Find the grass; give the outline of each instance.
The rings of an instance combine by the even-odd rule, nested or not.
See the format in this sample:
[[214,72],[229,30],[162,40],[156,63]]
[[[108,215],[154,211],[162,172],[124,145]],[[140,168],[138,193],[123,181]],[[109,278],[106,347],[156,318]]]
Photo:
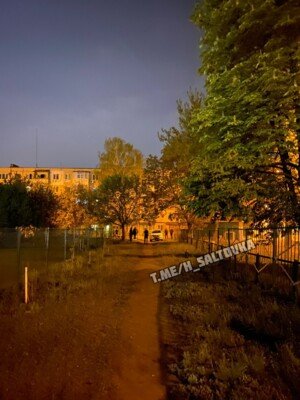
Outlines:
[[[154,265],[153,260],[156,256],[162,268],[174,265],[196,253],[193,247],[185,244],[167,243],[154,244],[126,243],[120,246],[113,242],[105,245],[105,258],[100,251],[93,251],[90,265],[86,254],[82,253],[72,260],[61,263],[53,263],[50,268],[39,268],[37,264],[31,264],[29,270],[31,302],[27,305],[20,303],[20,291],[0,289],[0,400],[21,399],[107,399],[113,391],[111,384],[112,371],[110,361],[111,355],[119,340],[120,316],[135,281],[135,273],[126,268],[126,257],[131,257],[134,264],[142,257],[149,258],[149,270]],[[160,283],[161,293],[159,315],[162,357],[167,370],[165,382],[168,386],[169,400],[270,400],[290,400],[299,398],[300,355],[299,351],[300,319],[299,308],[290,300],[288,294],[280,297],[271,280],[263,279],[257,285],[243,273],[242,279],[238,281],[232,279],[234,270],[228,268],[224,274],[224,266],[210,266],[195,274],[191,273]]]
[[49,251],[48,258],[48,266],[47,263],[46,252],[44,248],[31,248],[22,248],[20,254],[20,258],[19,260],[17,249],[0,249],[0,289],[11,287],[17,283],[25,266],[28,266],[41,272],[49,268],[54,268],[54,265],[64,260],[64,256],[63,251],[56,251],[56,249]]
[[122,311],[122,306],[129,295],[134,277],[115,257],[113,261],[108,258],[103,258],[101,253],[96,251],[92,253],[92,263],[88,264],[86,255],[78,256],[75,260],[52,265],[51,269],[42,273],[31,268],[29,272],[31,302],[27,305],[20,303],[17,291],[0,290],[0,377],[0,400],[21,399],[72,399],[77,398],[105,400],[112,389],[110,377],[110,357],[111,351],[118,341],[120,315]]
[[[300,391],[299,379],[300,373],[300,356],[298,344],[300,337],[300,308],[286,298],[277,297],[275,292],[253,282],[240,282],[230,279],[228,274],[223,274],[220,266],[211,267],[196,274],[186,274],[161,284],[162,305],[161,312],[166,314],[171,322],[172,339],[164,332],[162,336],[166,338],[163,344],[169,376],[168,380],[169,399],[210,400],[263,399],[299,399]],[[176,262],[174,258],[170,265]]]

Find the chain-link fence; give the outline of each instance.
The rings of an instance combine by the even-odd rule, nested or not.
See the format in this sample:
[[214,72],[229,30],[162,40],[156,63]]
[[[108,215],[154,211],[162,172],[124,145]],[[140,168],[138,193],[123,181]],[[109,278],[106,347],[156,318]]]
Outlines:
[[53,265],[71,258],[75,258],[77,254],[90,250],[102,248],[104,242],[103,229],[44,229],[26,228],[24,229],[0,229],[0,289],[16,285],[23,280],[24,267],[29,266],[39,272],[45,272]]
[[269,281],[270,285],[279,284],[291,288],[296,294],[300,281],[299,273],[300,259],[300,228],[267,228],[253,229],[249,228],[241,229],[224,225],[217,225],[213,228],[205,229],[195,229],[189,232],[186,230],[182,230],[180,240],[192,244],[199,250],[199,254],[206,254],[223,248],[232,246],[240,242],[251,239],[255,245],[255,248],[248,252],[234,255],[224,264],[225,268],[232,267],[231,271],[236,275],[241,274],[246,271],[246,267],[251,268],[255,280]]

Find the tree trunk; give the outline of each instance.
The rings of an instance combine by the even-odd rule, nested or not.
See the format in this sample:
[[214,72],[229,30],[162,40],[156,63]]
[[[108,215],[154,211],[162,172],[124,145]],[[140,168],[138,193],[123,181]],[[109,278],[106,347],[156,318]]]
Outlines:
[[126,240],[125,239],[125,225],[122,224],[121,226],[122,232],[122,241]]

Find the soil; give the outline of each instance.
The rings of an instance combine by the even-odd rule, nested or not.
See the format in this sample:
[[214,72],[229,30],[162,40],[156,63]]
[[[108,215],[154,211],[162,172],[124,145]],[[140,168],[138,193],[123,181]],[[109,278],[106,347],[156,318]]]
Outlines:
[[37,289],[31,304],[25,307],[25,304],[9,306],[9,302],[0,308],[0,400],[90,400],[141,400],[165,400],[166,393],[162,378],[160,353],[158,313],[159,286],[152,283],[149,274],[162,267],[162,259],[155,257],[155,245],[133,244],[110,245],[106,249],[106,256],[100,269],[97,265],[75,272],[69,281],[42,292],[44,297],[41,302]]
[[[158,311],[159,285],[155,285],[148,275],[161,267],[161,262],[157,259],[151,258],[153,251],[153,246],[149,245],[141,246],[138,245],[139,257],[136,259],[126,259],[127,267],[135,271],[135,277],[134,288],[126,305],[123,314],[123,320],[121,325],[119,345],[116,348],[113,357],[114,372],[112,381],[114,382],[115,388],[111,400],[149,400],[164,400],[166,397],[165,387],[162,381],[162,376],[160,355]],[[141,255],[150,257],[141,257]]]

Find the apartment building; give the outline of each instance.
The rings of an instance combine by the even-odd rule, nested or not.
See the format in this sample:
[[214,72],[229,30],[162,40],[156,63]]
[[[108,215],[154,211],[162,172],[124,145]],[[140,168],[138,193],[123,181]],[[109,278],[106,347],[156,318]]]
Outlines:
[[9,167],[0,167],[0,184],[12,178],[17,177],[28,180],[29,184],[34,184],[38,183],[47,185],[52,188],[55,193],[61,193],[66,187],[70,187],[80,185],[90,189],[94,188],[96,184],[95,168],[80,168],[36,167],[22,167],[12,163]]

